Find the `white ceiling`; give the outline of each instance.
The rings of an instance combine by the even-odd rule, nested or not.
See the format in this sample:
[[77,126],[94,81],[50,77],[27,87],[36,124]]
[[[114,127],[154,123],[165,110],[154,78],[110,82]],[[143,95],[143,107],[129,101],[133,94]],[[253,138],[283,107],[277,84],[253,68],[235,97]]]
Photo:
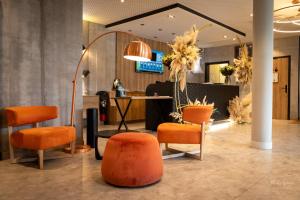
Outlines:
[[[83,19],[93,22],[106,25],[107,24],[150,11],[176,3],[182,4],[234,28],[247,34],[247,37],[239,36],[244,41],[252,41],[252,18],[249,13],[252,13],[252,0],[166,0],[127,0],[123,3],[118,0],[83,0]],[[166,42],[172,41],[175,36],[171,33],[181,34],[195,24],[199,27],[212,22],[208,21],[179,8],[176,8],[171,10],[119,25],[109,28],[111,30],[118,30],[127,32],[131,29],[133,34],[150,39]],[[213,26],[202,31],[199,35],[199,46],[203,47],[222,46],[220,45],[238,44],[233,39],[237,34],[218,25],[213,24]],[[291,0],[275,0],[274,10],[291,4]],[[286,37],[298,34],[277,34],[276,32],[275,37]],[[176,17],[171,20],[167,17],[170,13]],[[228,38],[223,38],[225,34]],[[143,27],[139,24],[145,24]],[[162,31],[157,30],[162,28]]]

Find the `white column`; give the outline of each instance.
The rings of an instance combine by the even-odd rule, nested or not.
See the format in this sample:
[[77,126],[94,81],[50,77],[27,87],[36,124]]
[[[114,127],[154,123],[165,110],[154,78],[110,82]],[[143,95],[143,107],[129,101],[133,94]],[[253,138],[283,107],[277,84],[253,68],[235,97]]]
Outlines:
[[253,69],[252,96],[253,100],[252,107],[252,147],[262,149],[272,149],[272,88],[273,54],[273,0],[253,0]]

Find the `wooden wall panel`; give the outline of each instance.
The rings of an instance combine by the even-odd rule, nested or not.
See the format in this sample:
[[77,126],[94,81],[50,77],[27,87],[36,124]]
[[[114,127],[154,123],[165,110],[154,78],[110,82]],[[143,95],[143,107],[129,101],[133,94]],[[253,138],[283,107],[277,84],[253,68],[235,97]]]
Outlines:
[[[127,60],[123,58],[123,51],[126,46],[130,41],[138,39],[138,38],[128,34],[124,33],[117,33],[117,44],[116,53],[117,57],[116,62],[116,77],[120,79],[126,89],[130,91],[145,91],[148,85],[157,81],[165,81],[169,79],[169,70],[165,67],[164,73],[162,74],[142,72],[143,73],[137,73],[135,70],[135,62]],[[170,47],[165,43],[160,42],[146,39],[140,39],[150,45],[151,49],[156,50],[162,51],[166,54],[171,51]]]

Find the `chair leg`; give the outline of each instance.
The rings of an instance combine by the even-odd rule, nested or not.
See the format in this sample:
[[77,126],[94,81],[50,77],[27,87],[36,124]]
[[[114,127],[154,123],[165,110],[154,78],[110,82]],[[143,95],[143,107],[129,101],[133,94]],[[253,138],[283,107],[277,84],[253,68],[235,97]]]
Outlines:
[[159,143],[159,147],[161,152],[162,157],[163,155],[163,144],[161,143]]
[[203,149],[203,144],[204,143],[200,144],[200,160],[202,161],[204,156],[203,151],[204,147]]
[[44,155],[44,150],[38,150],[38,154],[39,160],[38,158],[39,162],[39,168],[42,169],[43,169]]
[[165,149],[168,150],[169,149],[168,144],[169,143],[165,143]]
[[201,137],[200,152],[200,160],[202,161],[204,157],[204,151],[205,137],[205,123],[204,121],[201,125]]
[[76,140],[74,140],[74,141],[70,143],[71,153],[72,157],[74,155],[75,151]]
[[10,157],[11,163],[14,163],[12,164],[16,163],[16,160],[14,156],[14,149],[12,145],[10,143],[9,145]]
[[11,163],[16,163],[16,160],[14,154],[14,147],[12,145],[11,139],[12,131],[12,127],[10,126],[8,126],[8,135],[9,147],[10,157]]

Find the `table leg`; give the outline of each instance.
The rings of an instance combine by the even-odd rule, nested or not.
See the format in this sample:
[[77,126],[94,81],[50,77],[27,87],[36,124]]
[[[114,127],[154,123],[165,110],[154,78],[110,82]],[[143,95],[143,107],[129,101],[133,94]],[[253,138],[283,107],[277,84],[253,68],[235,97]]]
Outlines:
[[98,160],[102,160],[102,157],[99,152],[98,147],[98,138],[96,135],[95,140],[95,158]]
[[115,99],[115,102],[117,106],[117,108],[121,117],[121,121],[118,128],[118,130],[119,132],[121,128],[124,123],[125,129],[126,127],[126,132],[128,131],[128,127],[126,123],[125,118],[131,104],[132,100],[131,98],[129,101],[129,103],[128,103],[126,108],[124,114],[122,112],[119,104],[117,99]]

